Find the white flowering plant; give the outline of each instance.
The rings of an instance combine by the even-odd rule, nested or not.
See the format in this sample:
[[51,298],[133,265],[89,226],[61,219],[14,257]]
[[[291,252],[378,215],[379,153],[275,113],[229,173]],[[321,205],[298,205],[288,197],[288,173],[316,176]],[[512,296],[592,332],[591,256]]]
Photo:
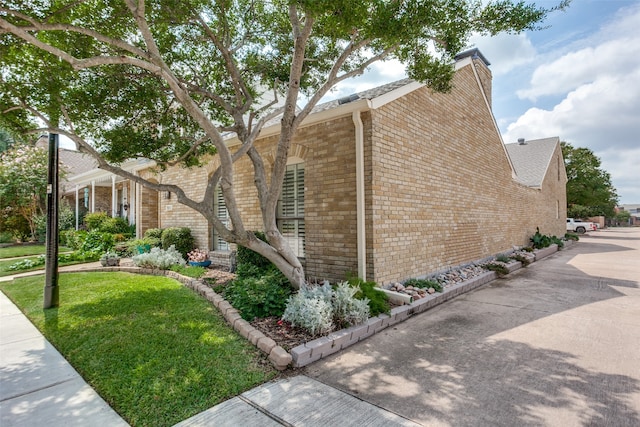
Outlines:
[[193,262],[203,262],[208,260],[209,256],[208,251],[201,249],[196,248],[187,254],[188,258],[188,261]]
[[166,250],[155,247],[148,253],[144,253],[133,256],[132,260],[136,266],[148,268],[169,269],[174,265],[185,265],[185,261],[180,253],[176,250],[174,245],[172,245]]

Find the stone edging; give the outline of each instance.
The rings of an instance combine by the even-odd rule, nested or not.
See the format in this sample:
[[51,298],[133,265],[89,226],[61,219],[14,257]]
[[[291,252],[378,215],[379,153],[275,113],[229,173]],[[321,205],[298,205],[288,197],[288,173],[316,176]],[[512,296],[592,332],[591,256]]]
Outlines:
[[[290,364],[295,368],[302,367],[335,353],[369,337],[378,332],[407,319],[413,315],[426,311],[455,297],[475,289],[496,279],[498,275],[494,271],[489,271],[465,281],[444,288],[443,292],[428,295],[411,303],[393,308],[389,315],[383,314],[370,318],[367,322],[341,330],[297,346],[288,352],[241,317],[238,311],[220,295],[215,292],[201,280],[184,276],[172,271],[133,267],[100,267],[77,270],[75,272],[94,272],[118,271],[149,275],[163,276],[174,278],[212,303],[222,314],[227,322],[241,335],[266,354],[269,360],[277,370],[285,370]],[[558,246],[554,244],[547,248],[534,251],[536,262],[558,251]],[[506,265],[510,273],[522,268],[522,263],[515,261]],[[566,245],[569,241],[565,243],[565,248],[572,244]]]

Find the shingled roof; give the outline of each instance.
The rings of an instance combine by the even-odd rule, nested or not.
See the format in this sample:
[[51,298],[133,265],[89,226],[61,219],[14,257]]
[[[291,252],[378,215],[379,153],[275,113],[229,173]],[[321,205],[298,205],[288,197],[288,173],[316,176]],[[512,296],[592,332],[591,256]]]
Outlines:
[[556,147],[559,143],[559,137],[553,137],[549,138],[524,141],[524,143],[517,143],[505,144],[506,149],[514,167],[518,180],[525,185],[532,187],[540,187],[549,167],[551,161]]

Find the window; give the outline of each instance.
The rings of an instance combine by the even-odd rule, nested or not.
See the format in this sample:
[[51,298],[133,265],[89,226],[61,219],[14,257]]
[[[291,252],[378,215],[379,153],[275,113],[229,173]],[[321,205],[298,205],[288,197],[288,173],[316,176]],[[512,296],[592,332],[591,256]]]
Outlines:
[[305,252],[304,248],[305,242],[304,203],[304,163],[289,164],[286,171],[282,189],[281,197],[278,204],[277,217],[277,224],[280,231],[298,257],[305,257]]
[[[219,185],[216,189],[214,203],[214,211],[218,219],[223,222],[225,226],[229,227],[230,223],[229,217],[222,191]],[[230,247],[229,243],[222,239],[218,232],[214,228],[213,233],[213,249],[220,251],[229,251]]]

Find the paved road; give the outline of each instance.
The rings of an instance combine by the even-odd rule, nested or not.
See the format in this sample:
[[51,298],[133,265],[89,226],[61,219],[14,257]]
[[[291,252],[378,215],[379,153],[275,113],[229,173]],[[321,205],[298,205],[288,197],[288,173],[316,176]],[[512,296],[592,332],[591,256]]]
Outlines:
[[596,231],[571,247],[502,279],[384,331],[341,353],[312,365],[304,371],[307,376],[423,425],[434,426],[640,426],[640,228]]

